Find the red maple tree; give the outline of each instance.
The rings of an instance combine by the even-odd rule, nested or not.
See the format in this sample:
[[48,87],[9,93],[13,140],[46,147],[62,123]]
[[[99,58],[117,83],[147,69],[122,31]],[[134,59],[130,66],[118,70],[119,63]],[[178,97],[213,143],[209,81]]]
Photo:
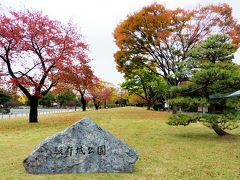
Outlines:
[[64,73],[63,72],[66,68],[70,69],[77,63],[85,62],[87,58],[86,52],[87,46],[78,30],[76,26],[71,23],[65,25],[58,21],[52,20],[46,15],[37,11],[24,10],[26,11],[11,11],[6,14],[0,14],[0,57],[2,69],[5,75],[5,80],[12,85],[20,89],[30,101],[30,107],[29,122],[38,122],[38,115],[37,111],[39,98],[45,95],[55,86],[56,86],[63,77]]
[[96,110],[98,110],[101,105],[105,106],[103,107],[106,108],[107,106],[107,101],[111,101],[114,89],[111,85],[110,87],[111,84],[108,83],[100,80],[99,78],[95,77],[93,80],[93,84],[94,84],[90,90],[89,91],[89,92],[91,96]]

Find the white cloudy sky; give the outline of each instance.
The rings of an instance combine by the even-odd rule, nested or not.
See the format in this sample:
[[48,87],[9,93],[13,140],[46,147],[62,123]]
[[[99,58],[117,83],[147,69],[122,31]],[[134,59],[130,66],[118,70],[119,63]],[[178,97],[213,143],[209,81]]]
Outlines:
[[[81,27],[81,32],[85,37],[86,42],[90,45],[90,52],[89,54],[92,60],[91,64],[94,71],[97,76],[106,81],[111,82],[117,85],[119,83],[123,81],[122,75],[116,70],[113,55],[117,48],[114,43],[113,32],[118,23],[125,19],[127,15],[132,13],[151,3],[156,2],[163,4],[168,8],[175,8],[179,7],[184,8],[192,8],[200,4],[222,3],[225,2],[232,6],[234,17],[240,21],[240,5],[239,0],[163,0],[154,0],[156,1],[148,0],[0,0],[0,4],[14,9],[23,8],[31,8],[40,10],[52,18],[63,22],[67,22],[71,19]],[[237,53],[236,59],[240,58],[240,53]]]

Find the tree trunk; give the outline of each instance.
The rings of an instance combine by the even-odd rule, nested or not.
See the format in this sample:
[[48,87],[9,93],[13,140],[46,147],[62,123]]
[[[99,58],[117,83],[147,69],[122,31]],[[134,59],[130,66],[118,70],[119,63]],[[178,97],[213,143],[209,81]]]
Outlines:
[[38,121],[38,98],[37,96],[33,96],[29,99],[30,103],[30,110],[29,119],[29,123],[37,123]]
[[104,103],[104,107],[106,110],[107,106],[107,101],[105,99]]
[[177,106],[173,105],[173,114],[176,114],[177,112]]
[[98,103],[97,103],[95,98],[93,98],[93,102],[95,107],[95,110],[98,110],[99,106]]
[[231,135],[229,133],[225,132],[222,128],[217,125],[213,125],[212,127],[215,132],[220,136]]
[[151,102],[149,100],[147,103],[147,110],[150,110],[151,108]]
[[86,105],[87,103],[83,96],[81,96],[82,110],[82,111],[86,111]]

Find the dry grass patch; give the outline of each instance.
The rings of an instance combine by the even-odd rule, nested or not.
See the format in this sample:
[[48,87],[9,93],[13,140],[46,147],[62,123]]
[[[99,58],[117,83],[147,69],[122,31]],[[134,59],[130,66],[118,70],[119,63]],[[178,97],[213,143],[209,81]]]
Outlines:
[[[0,120],[0,177],[4,179],[240,179],[240,130],[235,130],[233,137],[219,137],[211,130],[199,124],[190,125],[189,127],[175,127],[169,126],[165,123],[170,114],[166,112],[149,111],[142,108],[129,107],[131,108],[120,108],[95,111],[81,112],[63,113],[48,115],[43,115],[39,117],[39,123],[35,124],[29,124],[26,118],[20,118],[8,120]],[[47,137],[62,130],[84,116],[90,117],[101,126],[139,151],[140,157],[135,166],[135,171],[131,174],[69,174],[47,175],[31,175],[26,173],[22,165],[22,160],[31,152],[34,147]]]

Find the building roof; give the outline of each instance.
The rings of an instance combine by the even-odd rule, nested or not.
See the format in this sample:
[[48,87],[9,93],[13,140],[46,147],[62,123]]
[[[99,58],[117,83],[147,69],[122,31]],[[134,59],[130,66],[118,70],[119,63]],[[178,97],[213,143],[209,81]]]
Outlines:
[[232,97],[240,96],[240,90],[234,92],[223,94],[217,93],[209,96],[210,99],[218,99]]
[[226,96],[227,97],[233,97],[240,96],[240,90],[239,90],[237,91],[236,91]]

